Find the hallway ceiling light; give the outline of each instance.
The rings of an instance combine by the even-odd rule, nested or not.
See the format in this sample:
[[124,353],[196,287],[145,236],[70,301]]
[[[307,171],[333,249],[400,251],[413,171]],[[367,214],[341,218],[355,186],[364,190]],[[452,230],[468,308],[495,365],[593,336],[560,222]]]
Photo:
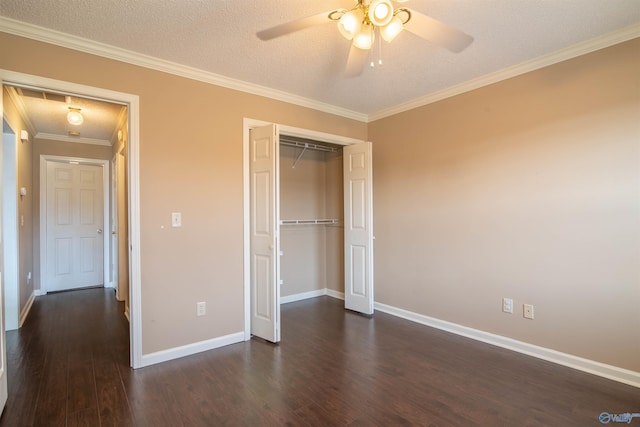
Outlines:
[[67,115],[67,119],[69,124],[74,125],[80,125],[83,123],[84,119],[81,113],[81,109],[77,108],[69,107],[69,111]]

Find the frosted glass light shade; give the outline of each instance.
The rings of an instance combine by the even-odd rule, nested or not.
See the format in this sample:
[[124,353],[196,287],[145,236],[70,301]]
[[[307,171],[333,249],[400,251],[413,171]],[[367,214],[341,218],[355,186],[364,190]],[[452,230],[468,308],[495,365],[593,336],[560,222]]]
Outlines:
[[385,41],[390,42],[403,30],[403,24],[399,17],[395,16],[388,24],[380,29],[380,35]]
[[353,41],[354,46],[360,49],[367,50],[371,49],[374,39],[373,31],[373,27],[368,25],[364,25],[361,31],[354,36]]
[[79,125],[83,123],[83,117],[79,109],[70,108],[67,117],[69,124],[74,125]]
[[340,32],[346,39],[351,40],[360,32],[363,18],[362,14],[360,10],[353,10],[344,14],[340,19],[338,23],[338,28]]
[[369,6],[368,13],[369,20],[376,26],[381,27],[387,25],[393,18],[393,12],[394,10],[390,0],[372,0]]

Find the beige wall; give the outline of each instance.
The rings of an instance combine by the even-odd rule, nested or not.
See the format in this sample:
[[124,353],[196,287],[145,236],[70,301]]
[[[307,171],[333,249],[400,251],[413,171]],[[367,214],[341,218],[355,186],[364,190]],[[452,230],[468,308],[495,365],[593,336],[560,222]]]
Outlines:
[[344,215],[343,160],[342,150],[337,153],[325,153],[326,171],[326,218],[334,218],[342,220],[339,226],[329,226],[325,227],[326,233],[326,287],[331,290],[344,293]]
[[[636,304],[640,300],[639,151],[639,40],[629,42],[366,125],[349,119],[0,33],[0,68],[140,95],[140,150],[143,355],[243,330],[243,254],[242,119],[247,117],[360,139],[374,141],[374,193],[376,301],[640,372],[640,319]],[[511,316],[500,312],[501,297],[514,297],[517,312]],[[522,302],[535,304],[536,320],[524,320],[521,315]],[[173,229],[168,226],[173,211],[183,212],[183,228]],[[207,301],[208,316],[195,317],[195,302]]]
[[[140,96],[140,175],[142,314],[143,354],[150,353],[243,331],[243,200],[242,149],[243,121],[245,117],[360,139],[366,138],[367,124],[281,102],[98,57],[6,34],[0,32],[0,68],[134,94]],[[171,212],[182,212],[183,228],[169,228]],[[197,301],[207,301],[207,316],[196,317]]]
[[[23,143],[19,141],[16,143],[17,163],[17,188],[26,187],[27,195],[23,197],[18,197],[17,205],[18,211],[18,258],[19,312],[21,313],[33,292],[34,286],[33,274],[34,270],[33,249],[32,245],[33,239],[34,209],[34,190],[32,176],[31,160],[33,145],[33,139],[30,131],[29,142]],[[19,139],[21,130],[28,130],[7,92],[6,88],[3,88],[3,113],[5,119]],[[28,281],[28,275],[31,271],[32,279]]]
[[[400,308],[640,372],[640,122],[640,38],[369,124],[369,137],[374,143],[374,196],[376,300]],[[502,297],[514,298],[515,314],[501,313]],[[522,303],[535,305],[535,320],[525,320],[522,315]]]
[[121,129],[123,137],[122,141],[118,141],[114,143],[112,152],[116,159],[115,169],[110,172],[118,174],[116,179],[117,185],[116,194],[111,196],[117,200],[116,224],[117,222],[117,285],[116,283],[118,300],[124,301],[125,305],[125,313],[129,314],[129,266],[128,201],[128,173],[127,169],[128,161],[128,154],[127,150],[128,142],[128,131],[127,126],[122,126]]
[[[342,219],[342,155],[307,150],[295,164],[301,149],[284,146],[280,146],[280,219]],[[336,290],[343,290],[344,286],[342,261],[335,259],[343,254],[343,228],[325,225],[282,225],[281,230],[281,249],[283,253],[281,260],[281,275],[283,282],[281,289],[281,297],[328,288]]]

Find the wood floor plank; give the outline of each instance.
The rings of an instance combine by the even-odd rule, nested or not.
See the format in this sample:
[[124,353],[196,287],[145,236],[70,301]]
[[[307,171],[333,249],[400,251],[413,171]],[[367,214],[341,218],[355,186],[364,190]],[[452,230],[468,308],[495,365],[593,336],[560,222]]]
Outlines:
[[379,313],[371,319],[343,310],[343,302],[327,297],[282,305],[282,341],[278,346],[257,339],[136,370],[128,367],[128,324],[123,315],[123,307],[110,290],[94,289],[38,297],[22,329],[7,333],[9,400],[0,420],[0,427],[9,426],[258,426],[556,426],[601,425],[598,420],[600,412],[621,413],[640,411],[640,389]]
[[67,421],[67,427],[95,427],[101,425],[99,416],[96,408],[89,408],[82,410],[78,411],[69,413]]

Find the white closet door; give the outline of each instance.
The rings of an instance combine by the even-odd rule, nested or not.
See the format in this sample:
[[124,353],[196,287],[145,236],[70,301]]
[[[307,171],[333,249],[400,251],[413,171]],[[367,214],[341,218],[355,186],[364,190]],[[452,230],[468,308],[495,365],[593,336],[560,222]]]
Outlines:
[[372,188],[372,145],[369,141],[344,147],[343,152],[344,184],[344,233],[345,255],[345,308],[365,314],[374,314],[373,241]]
[[279,260],[277,255],[279,251],[278,226],[279,214],[279,181],[278,177],[279,157],[278,130],[276,124],[253,129],[250,138],[250,252],[251,262],[250,268],[251,310],[251,334],[272,342],[280,341],[280,299],[278,282],[279,276]]

